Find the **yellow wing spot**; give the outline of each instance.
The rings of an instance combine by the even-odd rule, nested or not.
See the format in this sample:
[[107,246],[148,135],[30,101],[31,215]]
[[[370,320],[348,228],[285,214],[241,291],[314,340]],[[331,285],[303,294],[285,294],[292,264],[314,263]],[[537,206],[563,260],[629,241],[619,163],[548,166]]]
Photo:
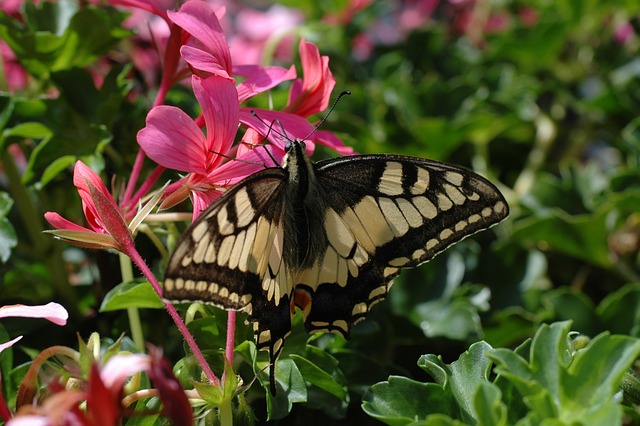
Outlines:
[[380,296],[384,297],[387,293],[387,289],[385,286],[381,286],[376,288],[371,291],[368,297],[369,300],[372,300],[380,297]]
[[359,244],[366,252],[371,253],[375,252],[376,247],[369,234],[369,231],[366,230],[356,213],[350,208],[348,206],[342,214],[343,221],[349,224],[349,228],[355,238]]
[[232,235],[224,238],[220,246],[218,254],[218,264],[221,266],[225,266],[229,260],[233,246],[236,238]]
[[353,277],[357,277],[359,274],[359,269],[357,265],[353,260],[349,259],[347,260],[346,260],[348,268],[349,274]]
[[457,188],[455,186],[447,184],[444,184],[443,186],[448,197],[457,205],[461,205],[465,203],[466,199],[465,195]]
[[208,227],[209,229],[208,222],[205,220],[199,223],[192,229],[191,234],[192,239],[197,243],[201,240],[203,236],[208,235]]
[[174,289],[175,285],[174,279],[166,278],[163,283],[163,286],[164,290],[171,291]]
[[402,164],[397,162],[388,161],[377,188],[380,192],[390,196],[395,196],[403,193],[402,182],[403,171]]
[[252,248],[255,242],[257,224],[254,222],[247,228],[241,253],[238,255],[239,259],[238,268],[243,272],[250,270],[254,270],[257,266],[256,259],[251,255]]
[[189,291],[193,291],[195,287],[195,281],[190,279],[186,279],[184,285],[185,290]]
[[504,202],[500,201],[496,203],[496,204],[494,207],[494,211],[498,214],[503,214],[506,210],[506,206]]
[[383,212],[386,220],[390,228],[395,236],[401,236],[407,233],[409,229],[409,224],[396,204],[392,199],[381,197],[378,201],[380,208]]
[[471,201],[475,201],[474,202],[479,200],[480,199],[480,195],[476,192],[472,192],[471,194],[466,197]]
[[431,250],[435,248],[440,242],[438,239],[431,239],[427,242],[426,246],[426,250]]
[[218,225],[218,232],[222,235],[229,235],[235,233],[235,228],[232,222],[229,221],[228,216],[228,211],[225,205],[222,205],[218,211],[216,217]]
[[225,287],[221,287],[218,293],[218,295],[222,298],[228,298],[229,294],[229,290]]
[[374,253],[376,246],[381,246],[390,241],[394,238],[394,234],[387,224],[386,220],[374,198],[372,196],[366,195],[353,209],[361,224],[367,224],[366,231],[374,245],[373,250],[369,252]]
[[421,214],[423,216],[428,219],[434,219],[438,214],[438,209],[427,197],[423,196],[417,196],[419,197],[414,197],[412,201],[413,203]]
[[270,330],[264,330],[259,333],[257,340],[259,345],[262,344],[268,343],[271,339],[271,334]]
[[187,254],[183,256],[180,263],[182,267],[186,267],[192,263],[192,256],[188,254]]
[[441,231],[439,236],[440,240],[445,240],[451,237],[454,233],[452,230],[447,228]]
[[471,224],[476,223],[481,220],[481,216],[477,214],[473,214],[468,218],[468,222]]
[[409,263],[410,259],[406,257],[398,257],[400,258],[391,259],[393,260],[389,261],[389,265],[397,267],[402,267],[408,263]]
[[176,290],[182,290],[184,286],[184,279],[180,278],[177,278],[175,281],[175,286]]
[[339,329],[339,331],[342,331],[342,334],[347,334],[349,330],[348,323],[344,320],[337,320],[332,323],[332,326]]
[[348,256],[356,242],[349,228],[335,210],[328,208],[325,214],[325,220],[324,224],[327,237],[330,243],[339,255],[346,258]]
[[338,258],[337,254],[333,248],[328,247],[322,260],[322,262],[318,276],[318,283],[332,283],[337,281]]
[[403,215],[406,220],[411,227],[414,228],[421,226],[423,223],[423,217],[413,204],[409,201],[403,198],[400,198],[395,200]]
[[342,287],[346,286],[348,278],[348,269],[347,262],[344,258],[338,257],[337,279],[336,282]]
[[259,275],[263,275],[266,270],[268,264],[270,249],[269,245],[273,243],[276,229],[276,225],[271,223],[271,222],[262,216],[258,219],[255,240],[251,251],[253,258],[257,259],[257,266],[255,272]]
[[240,256],[245,243],[246,231],[244,230],[239,233],[236,236],[233,248],[230,257],[228,266],[232,269],[237,269],[238,265],[241,260]]
[[429,185],[430,177],[429,171],[421,167],[417,167],[417,179],[413,186],[411,187],[410,191],[412,195],[424,194],[427,190]]
[[386,277],[395,274],[399,271],[399,268],[395,267],[385,267],[383,274]]
[[204,262],[210,264],[215,262],[216,260],[216,251],[215,244],[211,242],[208,246],[206,252],[204,256]]
[[456,232],[460,232],[466,228],[468,224],[468,222],[464,220],[460,220],[454,227],[454,229]]
[[494,210],[488,207],[485,207],[481,212],[482,217],[486,218],[491,216],[492,215]]
[[239,296],[237,293],[233,292],[234,293],[229,294],[228,298],[229,302],[230,302],[235,305],[238,304],[239,300]]
[[195,290],[199,292],[203,292],[207,290],[208,284],[206,281],[201,280],[196,283]]
[[411,256],[412,259],[419,259],[423,257],[426,253],[427,252],[423,249],[418,249],[414,251]]
[[368,259],[368,255],[366,251],[364,250],[362,246],[358,245],[353,256],[353,260],[358,267],[362,266]]
[[255,211],[251,203],[247,190],[244,187],[236,192],[234,199],[237,216],[237,221],[236,225],[241,228],[246,226],[254,219],[255,215]]
[[203,262],[205,257],[206,252],[210,244],[210,234],[205,234],[196,245],[196,248],[193,254],[193,262],[199,264]]
[[208,292],[211,294],[218,294],[219,292],[220,286],[216,283],[210,283],[209,285]]
[[357,304],[353,307],[351,315],[356,316],[366,314],[367,310],[368,312],[367,304],[363,302]]
[[438,193],[437,197],[439,210],[446,211],[453,207],[453,204],[451,200],[443,193]]
[[456,186],[461,186],[462,183],[464,179],[463,175],[459,173],[450,171],[446,171],[444,175],[444,178],[451,183]]

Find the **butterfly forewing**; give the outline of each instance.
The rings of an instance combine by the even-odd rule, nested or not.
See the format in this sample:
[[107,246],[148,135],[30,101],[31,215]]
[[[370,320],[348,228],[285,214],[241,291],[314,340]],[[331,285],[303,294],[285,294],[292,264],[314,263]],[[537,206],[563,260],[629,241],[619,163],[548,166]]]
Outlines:
[[[265,169],[245,179],[221,197],[188,228],[171,257],[165,277],[165,298],[172,300],[195,300],[229,309],[245,310],[253,323],[258,347],[268,349],[274,364],[290,329],[293,304],[302,310],[307,331],[333,331],[348,337],[353,324],[364,318],[371,306],[385,298],[394,278],[402,268],[413,267],[427,261],[457,241],[499,222],[508,215],[508,206],[500,192],[487,180],[467,170],[442,163],[410,157],[387,155],[356,156],[327,160],[312,165],[306,157],[303,142],[293,141],[288,150],[284,168]],[[274,368],[271,372],[271,390],[275,390]]]
[[472,234],[499,222],[507,216],[508,208],[503,196],[490,182],[476,174],[460,168],[437,162],[408,157],[386,155],[348,157],[317,163],[316,175],[326,204],[325,227],[329,244],[317,267],[302,272],[300,282],[309,288],[312,302],[307,310],[305,325],[309,331],[334,331],[348,337],[351,325],[364,318],[371,306],[385,298],[394,277],[404,268],[416,266],[431,259],[451,245]]

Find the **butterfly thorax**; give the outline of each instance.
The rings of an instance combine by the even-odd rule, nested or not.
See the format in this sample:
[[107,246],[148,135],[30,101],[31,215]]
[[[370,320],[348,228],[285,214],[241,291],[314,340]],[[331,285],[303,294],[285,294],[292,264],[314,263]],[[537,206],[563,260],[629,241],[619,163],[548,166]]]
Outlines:
[[287,144],[287,153],[282,166],[287,175],[287,184],[284,196],[285,214],[283,218],[284,234],[283,260],[289,269],[296,272],[312,266],[327,246],[326,234],[322,232],[312,232],[312,230],[323,230],[325,207],[319,192],[315,172],[315,167],[306,154],[306,148],[304,142],[300,140],[295,140]]

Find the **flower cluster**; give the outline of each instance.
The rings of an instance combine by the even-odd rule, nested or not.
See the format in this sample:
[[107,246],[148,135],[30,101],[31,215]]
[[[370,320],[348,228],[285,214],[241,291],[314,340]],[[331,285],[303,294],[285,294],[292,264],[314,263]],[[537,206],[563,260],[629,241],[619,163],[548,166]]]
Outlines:
[[[343,154],[352,152],[331,132],[316,130],[309,119],[327,108],[335,82],[329,66],[329,58],[321,55],[314,43],[301,39],[298,48],[301,65],[301,75],[294,67],[266,66],[249,62],[250,54],[240,59],[232,53],[221,23],[226,12],[204,1],[188,0],[176,11],[167,10],[155,1],[113,0],[114,5],[125,6],[154,17],[155,24],[165,22],[167,30],[155,39],[163,47],[163,55],[157,62],[162,64],[162,75],[154,105],[146,116],[146,125],[138,133],[139,153],[124,192],[118,197],[114,196],[97,173],[81,161],[76,161],[73,182],[79,193],[88,227],[77,225],[55,212],[47,212],[44,217],[56,229],[49,231],[55,236],[79,247],[117,250],[129,257],[162,297],[162,288],[135,248],[134,237],[140,225],[158,203],[165,209],[176,205],[188,198],[192,200],[194,218],[230,186],[249,175],[282,159],[288,138],[306,138],[309,155],[317,143]],[[55,421],[64,423],[64,415],[81,424],[97,422],[96,412],[104,413],[105,419],[117,420],[122,412],[119,399],[122,381],[108,385],[110,366],[119,360],[135,369],[149,371],[152,363],[135,358],[113,358],[102,367],[94,366],[88,375],[85,393],[51,388],[61,412]],[[192,117],[178,107],[165,104],[165,97],[174,84],[189,84],[202,112],[198,117]],[[288,81],[288,100],[279,110],[248,107],[247,103],[252,98],[277,87]],[[171,303],[162,301],[190,346],[207,379],[215,386],[218,381]],[[166,169],[183,173],[181,179],[153,193],[149,192]],[[50,417],[46,405],[54,402],[52,397],[42,408],[22,408],[18,414],[33,421]],[[156,163],[156,168],[136,190],[143,163],[147,158]],[[230,313],[227,358],[231,361],[235,317]],[[88,413],[81,413],[76,405],[85,399]],[[20,424],[18,416],[11,424]],[[167,409],[169,400],[162,399]]]

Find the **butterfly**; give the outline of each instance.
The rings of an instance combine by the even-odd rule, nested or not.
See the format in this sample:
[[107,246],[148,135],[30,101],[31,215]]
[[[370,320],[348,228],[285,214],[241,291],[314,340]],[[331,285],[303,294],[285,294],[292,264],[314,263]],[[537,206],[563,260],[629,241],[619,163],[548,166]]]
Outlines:
[[252,322],[258,349],[268,349],[270,356],[270,391],[276,393],[275,364],[291,328],[291,320],[296,308],[302,311],[307,332],[329,331],[348,337],[354,324],[364,319],[372,306],[386,297],[394,278],[402,269],[419,266],[461,239],[501,222],[509,213],[508,203],[497,188],[485,178],[463,168],[436,161],[400,155],[354,155],[314,162],[307,157],[305,143],[301,140],[287,141],[282,167],[267,168],[254,173],[226,192],[204,211],[184,233],[170,257],[164,278],[164,297],[175,302],[196,301],[227,309],[245,311]]

